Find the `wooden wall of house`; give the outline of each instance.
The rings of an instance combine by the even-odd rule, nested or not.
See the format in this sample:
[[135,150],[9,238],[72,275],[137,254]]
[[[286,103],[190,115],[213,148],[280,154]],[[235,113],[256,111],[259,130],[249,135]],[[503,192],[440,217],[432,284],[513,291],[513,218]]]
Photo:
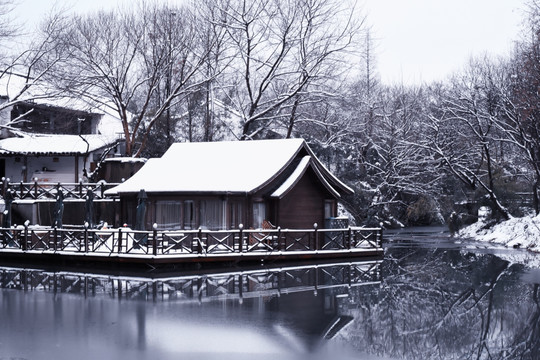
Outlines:
[[334,198],[319,181],[312,169],[308,169],[304,175],[292,190],[279,200],[277,212],[277,217],[276,224],[282,228],[312,228],[315,222],[321,229],[324,225],[324,200]]
[[[112,160],[110,161],[106,160],[101,166],[95,177],[94,181],[104,180],[110,183],[119,183],[124,180],[128,179],[141,169],[144,164],[144,161],[137,161],[136,159],[132,161],[116,161]],[[90,165],[95,168],[94,163]],[[95,169],[91,168],[90,170],[92,171]]]

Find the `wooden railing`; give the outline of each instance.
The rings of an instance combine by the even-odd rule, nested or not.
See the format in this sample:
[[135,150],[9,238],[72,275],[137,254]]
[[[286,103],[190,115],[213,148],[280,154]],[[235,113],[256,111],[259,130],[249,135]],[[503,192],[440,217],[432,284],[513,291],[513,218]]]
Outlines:
[[31,227],[27,225],[14,228],[0,228],[0,249],[19,249],[25,251],[109,254],[158,255],[172,255],[177,256],[185,254],[209,255],[263,252],[295,252],[362,249],[380,249],[382,245],[382,230],[378,228],[351,227],[346,229],[314,229],[292,230],[279,228],[270,230],[248,230],[242,229],[215,231],[205,230],[165,231],[155,229],[151,231],[138,231],[124,228],[100,230],[85,228],[70,229],[60,228]]
[[89,189],[94,193],[94,199],[101,199],[105,198],[104,193],[106,190],[118,185],[118,183],[108,183],[104,182],[92,183],[83,183],[82,181],[77,183],[60,183],[40,182],[36,181],[32,182],[9,182],[9,179],[3,179],[1,193],[2,198],[6,198],[6,193],[9,191],[13,200],[24,199],[55,199],[57,193],[61,190],[65,198],[84,199]]

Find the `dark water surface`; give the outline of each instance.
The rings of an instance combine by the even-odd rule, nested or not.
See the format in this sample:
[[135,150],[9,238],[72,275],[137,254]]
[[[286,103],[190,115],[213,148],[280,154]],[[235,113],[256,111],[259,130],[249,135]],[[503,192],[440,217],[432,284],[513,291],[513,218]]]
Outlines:
[[0,267],[0,359],[340,359],[540,359],[540,269],[509,261],[525,253],[520,250],[507,250],[451,238],[440,229],[410,229],[404,232],[386,233],[385,257],[381,261],[351,262],[249,270],[240,269],[210,274],[175,274],[167,277],[119,276]]

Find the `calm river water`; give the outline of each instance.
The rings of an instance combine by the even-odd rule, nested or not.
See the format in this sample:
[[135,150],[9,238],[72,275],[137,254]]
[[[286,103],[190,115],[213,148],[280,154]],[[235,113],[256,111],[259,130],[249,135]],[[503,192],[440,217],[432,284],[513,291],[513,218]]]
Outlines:
[[491,248],[485,245],[456,240],[437,229],[411,231],[387,233],[384,259],[377,261],[293,266],[277,268],[237,269],[218,273],[196,274],[176,274],[156,277],[108,275],[0,267],[0,360],[18,359],[305,359],[540,359],[540,269],[523,265],[506,259],[531,256],[522,251]]

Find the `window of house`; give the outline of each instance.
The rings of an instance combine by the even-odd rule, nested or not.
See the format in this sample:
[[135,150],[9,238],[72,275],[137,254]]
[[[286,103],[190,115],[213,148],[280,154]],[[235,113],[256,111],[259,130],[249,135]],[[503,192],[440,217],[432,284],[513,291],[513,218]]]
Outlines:
[[336,215],[335,210],[335,201],[333,200],[325,200],[324,205],[324,218],[326,219],[337,216]]
[[221,200],[202,200],[200,203],[200,225],[203,229],[218,230],[225,229],[225,213],[224,209],[225,201]]
[[253,205],[253,222],[252,226],[255,228],[262,228],[262,224],[266,217],[266,207],[264,202],[254,202]]
[[239,225],[244,223],[243,216],[243,204],[240,202],[231,202],[229,206],[229,212],[230,216],[229,223],[229,227],[230,229],[234,229],[238,228]]
[[182,203],[179,201],[156,201],[156,223],[159,228],[174,230],[181,229],[183,224],[181,222],[182,218],[181,214],[182,208]]
[[194,201],[190,200],[186,200],[188,201],[184,201],[184,209],[183,220],[184,229],[188,230],[193,229],[196,227],[195,222],[194,205]]

